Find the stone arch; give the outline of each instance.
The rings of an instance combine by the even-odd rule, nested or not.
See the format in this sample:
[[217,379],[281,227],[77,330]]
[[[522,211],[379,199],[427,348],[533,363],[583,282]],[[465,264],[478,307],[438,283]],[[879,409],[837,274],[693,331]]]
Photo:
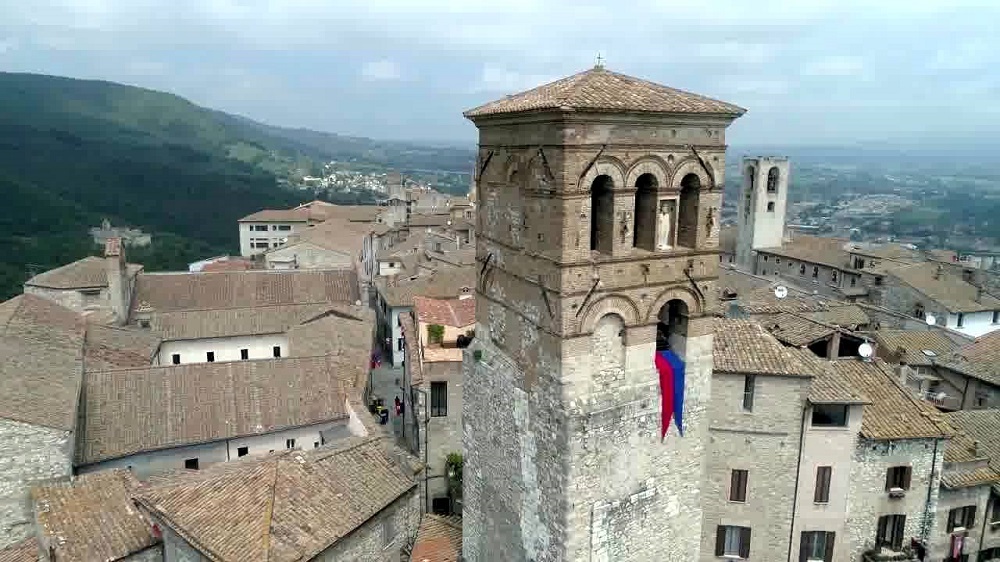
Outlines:
[[602,316],[596,321],[593,333],[591,335],[591,356],[593,360],[593,371],[597,374],[618,371],[624,368],[626,355],[625,321],[619,314],[609,313]]
[[592,333],[599,319],[609,314],[619,315],[624,321],[626,326],[638,324],[641,317],[638,307],[632,299],[623,295],[607,295],[591,303],[584,312],[580,333]]
[[701,315],[704,309],[704,304],[697,294],[686,287],[674,287],[668,288],[659,294],[651,306],[647,311],[646,316],[646,323],[656,322],[660,311],[670,300],[680,300],[684,302],[687,307],[688,314],[691,316],[697,316]]
[[615,201],[614,192],[617,187],[610,175],[597,175],[590,187],[590,222],[589,226],[590,250],[608,254],[612,254],[614,242],[613,242],[615,219]]
[[618,190],[628,185],[625,180],[626,176],[626,168],[624,164],[616,158],[608,156],[601,156],[580,180],[578,184],[578,190],[585,193],[588,192],[595,179],[599,176],[604,175],[609,176]]
[[630,187],[635,186],[639,177],[644,174],[651,174],[656,178],[658,186],[663,189],[669,186],[670,172],[669,174],[670,166],[663,159],[655,155],[648,155],[640,158],[629,167],[625,176],[625,186]]
[[766,190],[770,193],[777,193],[780,180],[780,169],[776,166],[772,166],[768,171],[767,181],[767,185]]
[[635,178],[634,214],[633,247],[644,249],[648,251],[655,251],[657,238],[658,191],[662,184],[655,174],[649,173],[644,173]]
[[[711,177],[707,174],[705,169],[697,159],[693,157],[689,157],[679,163],[674,170],[670,179],[669,188],[673,190],[680,190],[683,178],[690,174],[694,174],[698,176],[702,191],[711,188],[712,184]],[[706,167],[715,175],[715,173],[710,164],[706,163]]]

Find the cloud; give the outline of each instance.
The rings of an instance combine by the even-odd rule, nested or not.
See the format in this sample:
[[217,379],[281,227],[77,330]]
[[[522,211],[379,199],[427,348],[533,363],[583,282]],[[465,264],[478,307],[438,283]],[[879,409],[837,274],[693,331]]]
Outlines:
[[491,65],[485,65],[482,70],[479,80],[472,88],[472,92],[478,93],[482,92],[512,94],[537,87],[560,78],[560,76],[553,76],[542,74],[523,73],[509,70],[503,67]]
[[864,68],[864,62],[860,57],[839,55],[834,55],[811,61],[806,62],[803,66],[801,73],[804,76],[831,77],[842,77],[859,75]]
[[361,74],[363,79],[370,81],[391,81],[401,79],[401,69],[395,62],[388,60],[379,60],[381,61],[368,62],[362,65]]

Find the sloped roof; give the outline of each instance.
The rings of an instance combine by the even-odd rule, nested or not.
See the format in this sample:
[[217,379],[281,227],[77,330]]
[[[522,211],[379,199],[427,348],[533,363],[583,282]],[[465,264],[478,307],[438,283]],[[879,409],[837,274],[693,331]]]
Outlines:
[[511,95],[464,112],[464,116],[471,119],[492,115],[551,110],[582,110],[602,112],[626,112],[742,115],[746,110],[735,105],[607,70],[602,67],[596,67],[518,94]]
[[331,354],[335,355],[354,354],[362,364],[366,364],[372,344],[375,320],[373,311],[364,307],[342,307],[329,310],[318,317],[290,328],[287,333],[289,344],[289,356],[298,357],[317,356]]
[[[770,279],[761,278],[740,271],[722,268],[717,286],[721,297],[725,298],[727,292],[735,293],[735,300],[743,311],[751,315],[764,314],[775,314],[785,312],[797,312],[801,313],[826,311],[833,307],[843,306],[843,303],[801,291]],[[780,299],[775,296],[774,291],[778,285],[787,287],[788,293],[785,298]]]
[[996,386],[1000,386],[1000,329],[986,334],[952,352],[952,353],[938,359],[938,364],[961,372]]
[[804,346],[830,336],[837,332],[836,328],[793,313],[782,313],[773,316],[762,322],[767,330],[780,341],[786,344],[796,346]]
[[[992,467],[1000,469],[1000,409],[984,409],[982,410],[962,410],[943,414],[944,420],[959,433],[955,442],[950,444],[946,450],[945,458],[946,462],[958,462],[982,458],[988,459]],[[970,451],[974,443],[975,452]]]
[[844,239],[800,234],[795,236],[790,240],[783,242],[780,247],[760,248],[758,252],[794,259],[802,262],[819,264],[843,270],[848,267],[850,255],[845,246],[848,241]]
[[850,382],[843,377],[841,371],[837,369],[835,363],[818,357],[808,350],[801,349],[797,352],[803,355],[803,361],[814,366],[815,374],[810,388],[809,401],[814,404],[871,404],[870,400],[861,393],[851,386]]
[[218,337],[246,336],[283,333],[292,327],[319,316],[332,308],[330,303],[312,303],[306,304],[264,306],[245,308],[206,310],[191,310],[153,314],[150,319],[150,329],[166,340],[185,340]]
[[397,280],[394,284],[381,280],[376,282],[379,292],[385,299],[389,306],[400,307],[413,306],[413,300],[415,296],[422,296],[432,298],[453,298],[459,296],[465,288],[469,289],[470,294],[475,290],[478,271],[475,266],[453,267],[438,270],[426,277],[422,277],[412,280]]
[[864,408],[861,432],[862,437],[874,439],[946,438],[951,436],[952,430],[943,420],[940,413],[932,405],[915,397],[900,385],[885,362],[880,360],[865,361],[851,358],[838,360],[831,364],[850,388],[866,397],[872,403]]
[[295,209],[267,209],[256,212],[239,219],[238,222],[308,222],[310,218],[310,211],[306,208],[297,208]]
[[[25,286],[33,286],[43,288],[70,290],[71,289],[94,289],[108,286],[106,265],[103,257],[89,256],[84,258],[34,276],[25,282]],[[128,264],[128,274],[133,277],[142,269],[142,265]]]
[[72,431],[76,424],[76,416],[83,364],[85,325],[80,315],[49,300],[29,294],[23,294],[0,304],[0,406],[0,417],[31,424]]
[[39,562],[41,559],[39,555],[38,544],[36,537],[31,537],[0,550],[0,562]]
[[116,469],[77,476],[71,481],[47,485],[32,489],[31,494],[37,516],[40,538],[44,549],[53,548],[56,560],[79,561],[118,560],[152,546],[161,541],[152,534],[151,522],[132,504],[131,493],[139,483],[129,471]]
[[261,458],[245,458],[163,478],[155,478],[136,492],[137,501],[210,560],[221,562],[288,562],[309,560],[346,537],[356,529],[416,486],[415,474],[421,468],[416,460],[394,446],[387,437],[350,438],[338,446],[303,452],[295,449]]
[[869,317],[862,308],[854,304],[835,305],[831,303],[827,310],[814,312],[806,315],[811,319],[821,322],[847,328],[869,324],[871,321]]
[[952,313],[1000,310],[1000,300],[984,291],[977,299],[977,287],[944,270],[939,270],[940,265],[930,262],[892,268],[888,274],[906,284]]
[[811,377],[815,375],[815,366],[805,361],[800,351],[788,348],[780,343],[757,322],[751,320],[735,319],[717,319],[716,323],[715,336],[713,348],[714,368],[716,372],[743,374],[758,374],[784,376]]
[[419,296],[413,296],[414,307],[418,321],[427,323],[453,327],[462,328],[475,323],[476,303],[475,297],[471,295],[467,298],[438,299]]
[[149,366],[160,345],[161,339],[158,335],[146,330],[97,324],[87,324],[84,350],[87,369],[140,367]]
[[370,227],[366,223],[352,222],[345,218],[333,217],[317,225],[306,229],[300,233],[298,241],[292,241],[284,247],[290,247],[300,243],[309,243],[328,250],[348,255],[357,260],[363,247],[365,239],[370,231]]
[[334,356],[289,358],[160,366],[137,369],[95,371],[85,373],[83,394],[84,414],[77,440],[77,459],[79,464],[88,464],[141,452],[271,432],[346,418],[345,404],[348,394],[363,375],[368,362],[367,351]]
[[457,517],[446,517],[428,513],[423,515],[410,558],[410,562],[459,562],[460,558],[462,539],[462,519]]
[[[929,366],[941,361],[945,356],[958,349],[959,345],[938,330],[895,330],[884,329],[873,332],[873,334],[877,343],[881,349],[884,359],[892,356],[900,349],[906,350],[900,359],[908,365],[919,366]],[[933,358],[924,354],[921,350],[929,350],[937,355]]]
[[135,296],[133,300],[133,314],[138,307],[147,304],[157,313],[191,310],[208,310],[317,303],[353,303],[360,299],[357,275],[353,270],[297,270],[293,271],[233,271],[204,273],[150,273],[139,276],[136,281]]

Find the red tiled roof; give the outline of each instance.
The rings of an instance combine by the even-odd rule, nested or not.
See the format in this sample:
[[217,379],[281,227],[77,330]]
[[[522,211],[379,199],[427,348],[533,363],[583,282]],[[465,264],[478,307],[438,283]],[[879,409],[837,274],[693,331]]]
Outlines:
[[461,328],[475,323],[476,304],[473,295],[467,298],[449,299],[436,299],[419,296],[413,296],[414,306],[418,321],[428,323]]
[[458,562],[460,558],[462,538],[462,532],[461,519],[454,517],[444,517],[432,514],[425,514],[422,519],[411,555],[410,562]]

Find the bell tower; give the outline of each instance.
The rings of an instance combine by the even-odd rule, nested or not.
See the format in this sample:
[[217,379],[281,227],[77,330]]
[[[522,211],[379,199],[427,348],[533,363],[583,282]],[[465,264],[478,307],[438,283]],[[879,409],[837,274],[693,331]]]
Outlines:
[[742,169],[743,174],[740,192],[740,198],[737,202],[738,223],[738,232],[736,254],[737,266],[744,271],[755,273],[756,250],[762,248],[781,247],[784,238],[789,178],[789,162],[788,158],[771,156],[766,157],[743,158]]
[[[476,174],[478,287],[476,339],[464,354],[463,556],[470,562],[504,561],[683,562],[699,559],[701,536],[701,489],[712,365],[713,320],[726,128],[746,110],[730,104],[597,68],[466,111],[480,133]],[[667,348],[683,361],[683,437],[673,421],[661,440],[661,390],[653,355]]]

